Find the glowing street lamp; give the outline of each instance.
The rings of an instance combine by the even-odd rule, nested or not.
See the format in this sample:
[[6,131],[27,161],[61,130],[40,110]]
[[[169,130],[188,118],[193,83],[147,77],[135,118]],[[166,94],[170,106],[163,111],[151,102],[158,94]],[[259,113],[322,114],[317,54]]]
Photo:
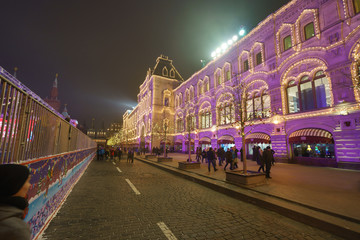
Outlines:
[[241,37],[245,35],[246,32],[244,28],[242,28],[239,32],[239,36],[241,36]]

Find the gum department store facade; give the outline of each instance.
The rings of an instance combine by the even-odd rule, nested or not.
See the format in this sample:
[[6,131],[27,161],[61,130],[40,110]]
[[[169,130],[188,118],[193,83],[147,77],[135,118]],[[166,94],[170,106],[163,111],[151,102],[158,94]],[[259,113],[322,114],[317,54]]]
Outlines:
[[[132,111],[128,110],[123,117],[123,136],[122,143],[127,146],[152,148],[166,141],[169,147],[176,151],[187,152],[189,131],[191,137],[190,141],[192,149],[199,147],[225,148],[235,145],[239,150],[242,146],[242,136],[236,123],[237,113],[234,106],[237,102],[238,89],[234,86],[241,86],[243,110],[248,122],[245,129],[246,154],[251,157],[254,144],[263,148],[269,145],[274,149],[277,161],[313,165],[360,169],[360,97],[358,88],[354,87],[359,79],[360,63],[360,0],[293,0],[265,19],[255,28],[200,70],[184,81],[173,65],[171,60],[162,55],[157,60],[154,69],[149,69],[138,95],[138,104]],[[169,124],[167,137],[155,130],[165,123]]]

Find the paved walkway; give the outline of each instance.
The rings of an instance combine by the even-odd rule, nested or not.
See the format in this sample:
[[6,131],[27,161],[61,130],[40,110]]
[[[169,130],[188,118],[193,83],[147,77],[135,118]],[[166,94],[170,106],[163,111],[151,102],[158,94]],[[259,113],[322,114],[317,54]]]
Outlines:
[[[341,219],[346,219],[355,224],[360,232],[360,171],[321,167],[304,166],[295,164],[277,163],[271,169],[272,179],[267,179],[265,185],[253,187],[251,190],[259,193],[292,202],[314,209],[320,212],[330,213],[330,215],[335,216]],[[212,168],[210,173],[208,171],[207,164],[203,163],[200,169],[196,169],[181,171],[199,175],[207,178],[225,182],[225,172],[222,167],[217,166],[220,171],[214,172]],[[173,162],[163,163],[156,163],[156,159],[147,159],[155,164],[177,169],[179,161],[184,161],[188,158],[188,154],[170,153],[169,156],[173,158]],[[254,161],[247,160],[248,170],[257,171],[258,167]],[[242,169],[242,163],[240,163],[238,168]],[[195,160],[195,154],[190,157]]]

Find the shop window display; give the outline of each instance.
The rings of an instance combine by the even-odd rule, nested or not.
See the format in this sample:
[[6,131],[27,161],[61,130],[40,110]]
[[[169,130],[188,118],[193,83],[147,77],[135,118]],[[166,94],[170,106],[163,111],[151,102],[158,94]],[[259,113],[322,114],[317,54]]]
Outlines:
[[302,157],[321,158],[335,158],[334,149],[334,144],[320,143],[297,143],[293,144],[293,153],[295,157]]

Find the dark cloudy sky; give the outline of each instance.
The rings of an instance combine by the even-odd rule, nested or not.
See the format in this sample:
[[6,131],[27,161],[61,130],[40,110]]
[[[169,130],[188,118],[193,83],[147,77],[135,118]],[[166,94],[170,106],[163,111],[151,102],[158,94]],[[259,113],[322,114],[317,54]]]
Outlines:
[[157,57],[162,54],[170,57],[182,77],[186,79],[201,68],[200,60],[209,58],[212,51],[239,31],[241,24],[250,30],[270,14],[289,1],[285,0],[137,0],[122,1],[118,0],[82,0],[12,0],[10,1],[1,1],[0,14],[0,65],[12,74],[15,66],[19,68],[17,75],[18,79],[43,98],[48,97],[56,73],[59,73],[59,97],[62,103],[68,104],[68,110],[72,118],[78,119],[81,124],[85,121],[89,127],[92,118],[96,118],[96,125],[100,127],[102,120],[107,125],[111,122],[120,120],[125,110],[135,105],[139,86],[144,80],[148,67],[153,68]]

